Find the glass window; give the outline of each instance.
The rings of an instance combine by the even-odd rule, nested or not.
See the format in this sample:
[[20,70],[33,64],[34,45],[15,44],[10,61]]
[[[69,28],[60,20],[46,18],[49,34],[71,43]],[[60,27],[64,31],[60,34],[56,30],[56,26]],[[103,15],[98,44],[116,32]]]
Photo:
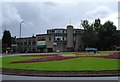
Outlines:
[[65,29],[64,32],[65,33],[67,33]]
[[63,30],[55,30],[55,33],[63,33]]
[[65,42],[67,40],[65,36],[64,39]]
[[63,40],[63,37],[58,36],[54,38],[56,39],[54,40]]
[[76,38],[74,36],[74,41],[76,41]]

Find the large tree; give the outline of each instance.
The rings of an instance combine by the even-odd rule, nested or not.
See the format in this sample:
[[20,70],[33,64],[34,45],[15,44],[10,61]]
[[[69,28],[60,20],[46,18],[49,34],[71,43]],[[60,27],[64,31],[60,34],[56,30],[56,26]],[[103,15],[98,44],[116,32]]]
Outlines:
[[97,50],[110,50],[114,47],[113,46],[117,45],[118,47],[120,44],[120,36],[119,38],[120,34],[120,31],[118,31],[117,32],[116,27],[113,23],[114,22],[108,21],[106,21],[102,26],[100,19],[98,18],[99,19],[95,19],[95,21],[91,24],[89,24],[89,21],[85,20],[82,21],[82,25],[84,29],[84,34],[83,39],[85,48],[86,47],[95,47],[99,49]]
[[11,47],[11,35],[9,31],[7,30],[5,30],[3,34],[2,41],[2,49],[4,53],[8,47]]
[[96,47],[96,43],[97,39],[96,30],[95,32],[94,25],[92,23],[91,26],[87,20],[83,20],[82,25],[84,29],[83,39],[84,43],[84,47]]
[[116,34],[117,30],[116,32],[116,26],[112,23],[114,22],[108,21],[106,22],[105,22],[99,30],[99,35],[98,33],[99,41],[98,42],[99,46],[98,47],[103,50],[110,50],[112,47],[113,46],[117,43],[115,43],[116,38]]

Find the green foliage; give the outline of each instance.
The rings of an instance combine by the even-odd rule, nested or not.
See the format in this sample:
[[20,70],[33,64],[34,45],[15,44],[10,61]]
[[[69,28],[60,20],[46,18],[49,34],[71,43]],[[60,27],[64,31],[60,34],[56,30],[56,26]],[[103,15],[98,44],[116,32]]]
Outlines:
[[106,22],[105,22],[99,30],[98,33],[98,37],[99,39],[98,44],[98,48],[104,50],[111,50],[114,45],[117,45],[116,41],[115,43],[116,37],[116,31],[117,33],[116,28],[113,24],[113,22],[108,21]]
[[90,25],[88,21],[86,20],[84,20],[82,24],[82,25],[84,28],[84,32],[83,36],[84,46],[87,47],[96,47],[96,42],[98,38],[97,37],[96,32],[94,26],[96,25],[92,24]]
[[84,28],[84,34],[83,39],[85,47],[85,48],[88,47],[95,47],[99,49],[97,50],[112,50],[113,48],[113,46],[120,46],[120,36],[119,38],[120,34],[120,31],[118,31],[117,32],[116,27],[113,23],[114,22],[108,21],[106,21],[102,26],[100,19],[95,19],[95,22],[91,24],[88,24],[90,23],[86,20],[83,20],[82,25]]

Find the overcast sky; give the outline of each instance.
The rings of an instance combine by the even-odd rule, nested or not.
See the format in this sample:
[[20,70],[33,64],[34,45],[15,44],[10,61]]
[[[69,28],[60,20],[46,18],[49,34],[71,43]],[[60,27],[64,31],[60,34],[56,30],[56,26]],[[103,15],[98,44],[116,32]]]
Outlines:
[[[37,34],[46,33],[47,31],[47,29],[56,28],[67,28],[65,27],[69,24],[69,20],[71,17],[71,22],[75,29],[76,28],[81,28],[80,25],[80,21],[86,19],[90,21],[92,23],[95,19],[100,18],[102,23],[103,23],[108,20],[113,21],[114,23],[117,27],[118,29],[118,0],[116,0],[113,2],[86,2],[82,2],[74,0],[75,1],[67,0],[66,2],[62,1],[55,2],[57,1],[53,0],[52,1],[40,2],[10,2],[0,3],[2,6],[0,7],[1,13],[0,11],[0,16],[2,16],[2,21],[0,21],[0,25],[2,28],[0,31],[4,31],[5,29],[10,31],[12,36],[16,36],[19,37],[20,22],[24,19],[24,23],[22,23],[22,37],[32,36],[34,33],[34,35]],[[2,32],[0,35],[0,39],[2,36]]]

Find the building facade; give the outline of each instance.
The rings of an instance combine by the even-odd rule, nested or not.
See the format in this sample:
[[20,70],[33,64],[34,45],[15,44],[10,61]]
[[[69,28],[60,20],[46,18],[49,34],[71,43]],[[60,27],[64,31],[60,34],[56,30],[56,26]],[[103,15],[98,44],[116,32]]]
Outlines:
[[65,28],[67,29],[49,29],[47,30],[47,34],[38,34],[35,36],[23,38],[17,38],[16,43],[17,41],[17,48],[19,52],[58,52],[73,51],[80,51],[84,49],[84,45],[82,39],[83,34],[83,30],[81,29],[73,29],[75,28],[71,25],[69,25]]
[[38,34],[40,35],[36,35],[36,44],[37,52],[53,52],[53,44],[54,40],[53,35],[47,34]]
[[32,52],[36,52],[36,37],[32,36],[32,37],[21,38],[17,38],[16,42],[17,44],[17,51],[20,52],[25,53]]
[[61,52],[66,51],[81,51],[84,47],[82,39],[83,31],[82,29],[74,29],[72,25],[68,25],[67,28],[68,29],[51,29],[47,30],[47,34],[49,34],[53,35],[54,39],[54,43],[53,41],[54,46],[52,47],[54,47],[53,50],[56,51],[63,51]]

